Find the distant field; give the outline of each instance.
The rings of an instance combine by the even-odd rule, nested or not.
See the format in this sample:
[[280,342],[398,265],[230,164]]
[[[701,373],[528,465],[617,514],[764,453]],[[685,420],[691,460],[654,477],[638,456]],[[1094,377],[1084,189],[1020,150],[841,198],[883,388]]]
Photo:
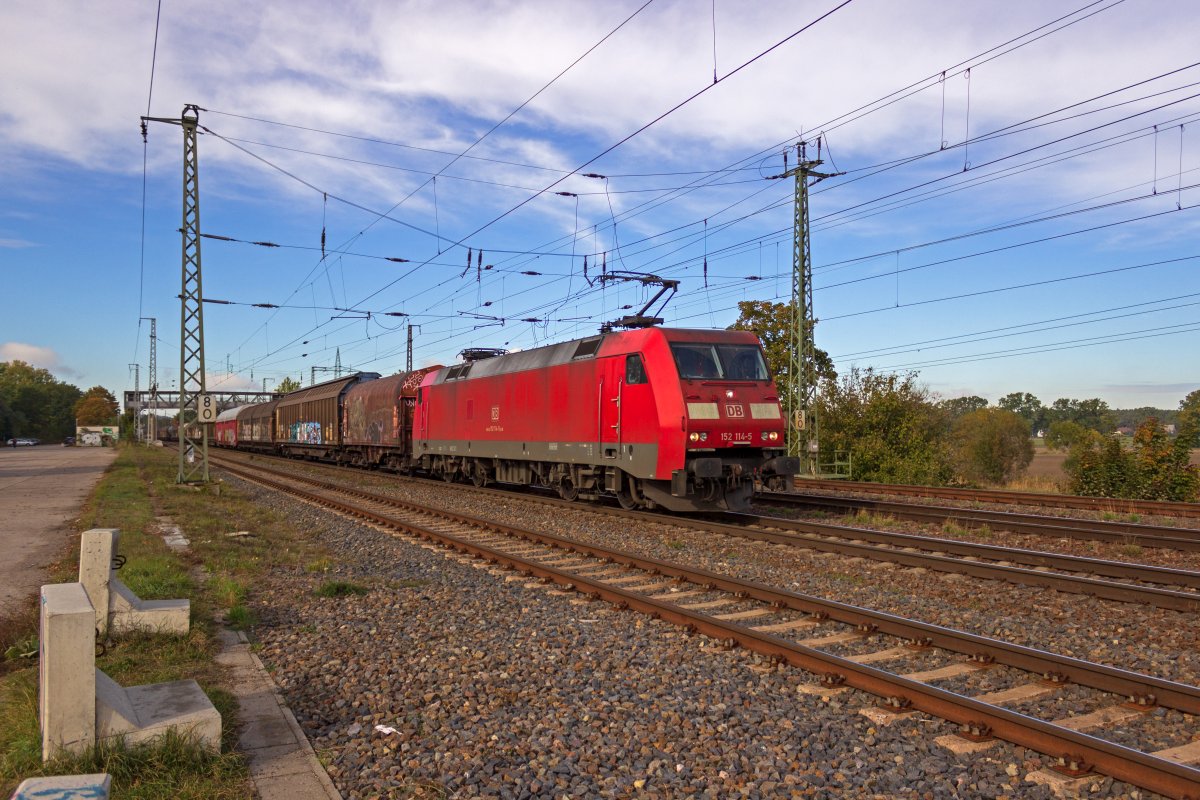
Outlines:
[[[1066,477],[1062,467],[1067,454],[1048,450],[1039,441],[1035,446],[1034,458],[1024,475],[1029,478],[1040,479],[1047,479],[1057,481]],[[1200,467],[1200,449],[1192,449],[1190,462]]]

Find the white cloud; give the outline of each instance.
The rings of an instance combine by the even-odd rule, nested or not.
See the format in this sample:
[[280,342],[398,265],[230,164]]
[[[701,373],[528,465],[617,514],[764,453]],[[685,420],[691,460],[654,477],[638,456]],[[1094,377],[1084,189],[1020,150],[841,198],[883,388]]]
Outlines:
[[45,369],[59,376],[63,376],[73,380],[81,377],[81,373],[77,370],[62,364],[60,356],[53,348],[40,346],[21,342],[10,341],[0,343],[0,361],[8,362],[13,361],[22,361],[36,367]]
[[51,369],[60,366],[60,359],[56,351],[48,347],[43,347],[26,343],[9,341],[0,344],[0,360],[9,361],[20,360],[40,368]]

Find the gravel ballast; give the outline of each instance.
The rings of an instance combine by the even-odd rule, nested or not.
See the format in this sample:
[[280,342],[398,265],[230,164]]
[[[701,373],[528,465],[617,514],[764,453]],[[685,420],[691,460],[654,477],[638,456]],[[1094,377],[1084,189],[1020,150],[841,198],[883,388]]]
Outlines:
[[[348,520],[239,481],[239,488],[316,536],[335,556],[328,573],[277,572],[257,589],[255,637],[289,704],[345,797],[996,797],[1049,797],[1049,790],[1024,779],[1045,760],[1041,755],[1004,743],[978,754],[956,755],[934,741],[956,727],[918,713],[883,726],[856,712],[876,702],[862,692],[805,693],[814,677],[640,615],[570,593],[527,587],[528,581]],[[674,525],[647,524],[636,531],[612,517],[475,495],[464,488],[349,473],[349,481],[380,492],[379,485],[413,500],[616,547],[1193,684],[1199,672],[1194,616],[988,582],[976,584],[920,571],[819,556],[812,552],[696,534]],[[1173,712],[1162,714],[1163,728],[1139,721],[1112,738],[1144,748],[1183,744],[1197,729],[1197,719]],[[946,681],[943,688],[978,693],[1025,680],[998,668]],[[1095,694],[1075,686],[1046,707],[1063,716],[1095,708]],[[1099,778],[1084,789],[1091,797],[1148,797],[1152,794]],[[319,597],[313,591],[329,580],[356,581],[370,590],[363,596]]]

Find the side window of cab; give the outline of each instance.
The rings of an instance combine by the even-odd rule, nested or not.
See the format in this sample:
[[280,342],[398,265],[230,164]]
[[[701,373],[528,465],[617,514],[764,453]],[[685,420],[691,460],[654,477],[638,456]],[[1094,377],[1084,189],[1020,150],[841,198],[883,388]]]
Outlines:
[[644,384],[648,382],[643,360],[641,354],[632,354],[627,356],[626,361],[626,372],[625,381],[627,385]]

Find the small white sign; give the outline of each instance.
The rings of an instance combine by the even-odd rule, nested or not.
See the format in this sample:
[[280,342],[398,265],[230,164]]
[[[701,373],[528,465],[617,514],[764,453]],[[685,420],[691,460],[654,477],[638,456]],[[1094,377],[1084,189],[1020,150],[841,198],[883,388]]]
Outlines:
[[196,395],[197,413],[197,418],[200,423],[212,423],[216,421],[218,414],[216,399],[210,394],[205,393]]

